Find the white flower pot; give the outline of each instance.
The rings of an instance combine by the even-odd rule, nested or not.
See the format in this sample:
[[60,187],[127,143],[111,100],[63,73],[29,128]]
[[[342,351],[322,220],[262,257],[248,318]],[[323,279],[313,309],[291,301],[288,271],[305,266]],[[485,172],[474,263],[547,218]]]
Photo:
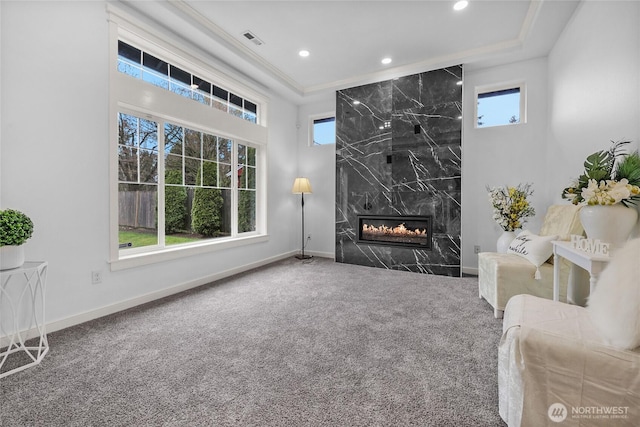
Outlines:
[[508,248],[511,242],[515,239],[516,235],[515,232],[511,231],[503,231],[503,232],[497,241],[497,252],[500,253],[507,253]]
[[9,245],[4,246],[0,246],[0,270],[6,270],[16,268],[22,266],[25,260],[24,251],[23,245],[17,246]]
[[612,205],[601,205],[585,206],[581,209],[579,214],[581,222],[588,238],[598,239],[605,243],[609,243],[612,249],[623,246],[633,229],[636,223],[638,214],[636,209],[632,207],[627,207],[620,203]]

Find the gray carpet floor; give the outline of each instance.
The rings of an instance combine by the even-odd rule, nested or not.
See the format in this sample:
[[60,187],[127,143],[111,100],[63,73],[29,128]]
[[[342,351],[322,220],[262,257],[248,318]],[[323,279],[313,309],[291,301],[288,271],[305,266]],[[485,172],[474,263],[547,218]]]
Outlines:
[[129,310],[49,334],[50,352],[40,365],[0,380],[0,426],[503,426],[497,406],[497,348],[501,333],[501,321],[494,318],[489,305],[478,298],[476,277],[453,278],[340,264],[317,257],[306,263],[292,258]]

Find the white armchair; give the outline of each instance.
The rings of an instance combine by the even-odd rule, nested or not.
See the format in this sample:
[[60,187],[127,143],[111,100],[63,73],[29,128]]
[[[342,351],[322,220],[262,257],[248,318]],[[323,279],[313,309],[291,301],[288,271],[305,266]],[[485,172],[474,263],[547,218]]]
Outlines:
[[595,326],[586,308],[545,299],[529,295],[517,295],[509,300],[504,315],[503,334],[498,351],[499,410],[501,418],[510,426],[539,426],[564,425],[587,426],[640,426],[640,346],[634,350],[620,349],[607,344],[601,333]]
[[[553,266],[551,259],[539,267],[540,279],[535,279],[536,267],[526,259],[516,254],[484,252],[478,255],[479,275],[479,297],[485,299],[494,309],[495,318],[502,318],[504,309],[510,298],[519,294],[528,294],[550,299],[553,297]],[[548,208],[540,232],[540,236],[549,236],[558,235],[562,239],[568,239],[571,234],[583,235],[583,230],[578,213],[580,208],[571,204],[564,205],[553,205]],[[560,269],[560,299],[566,302],[567,288],[570,268],[567,261],[563,260]]]

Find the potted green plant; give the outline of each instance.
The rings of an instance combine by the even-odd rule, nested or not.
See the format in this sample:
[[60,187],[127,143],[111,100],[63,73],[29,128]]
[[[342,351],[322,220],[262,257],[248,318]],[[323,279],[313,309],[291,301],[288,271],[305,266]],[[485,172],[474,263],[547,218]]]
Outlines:
[[577,205],[583,206],[580,212],[581,221],[588,237],[596,239],[619,246],[627,239],[637,220],[637,213],[635,206],[640,197],[640,156],[637,151],[626,153],[625,147],[630,141],[613,142],[609,149],[596,152],[588,156],[584,163],[584,172],[568,187],[563,190],[562,197]]
[[22,245],[32,236],[34,226],[32,220],[26,215],[20,211],[9,209],[4,210],[0,210],[0,270],[10,269],[20,267],[24,262],[24,250]]

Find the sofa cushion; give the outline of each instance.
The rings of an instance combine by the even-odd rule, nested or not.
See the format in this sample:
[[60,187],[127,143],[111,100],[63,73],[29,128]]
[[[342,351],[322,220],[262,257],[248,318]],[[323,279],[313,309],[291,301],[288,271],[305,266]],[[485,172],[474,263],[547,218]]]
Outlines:
[[[530,262],[538,269],[553,253],[552,241],[557,239],[558,235],[546,236],[539,236],[527,230],[524,230],[512,241],[508,248],[507,253],[512,253],[520,256],[526,259]],[[536,270],[535,278],[539,279],[540,275],[538,270]]]
[[594,291],[588,299],[587,309],[592,322],[596,328],[610,345],[624,349],[634,349],[640,346],[640,237],[626,243],[624,247],[614,253],[611,260],[600,275]]

